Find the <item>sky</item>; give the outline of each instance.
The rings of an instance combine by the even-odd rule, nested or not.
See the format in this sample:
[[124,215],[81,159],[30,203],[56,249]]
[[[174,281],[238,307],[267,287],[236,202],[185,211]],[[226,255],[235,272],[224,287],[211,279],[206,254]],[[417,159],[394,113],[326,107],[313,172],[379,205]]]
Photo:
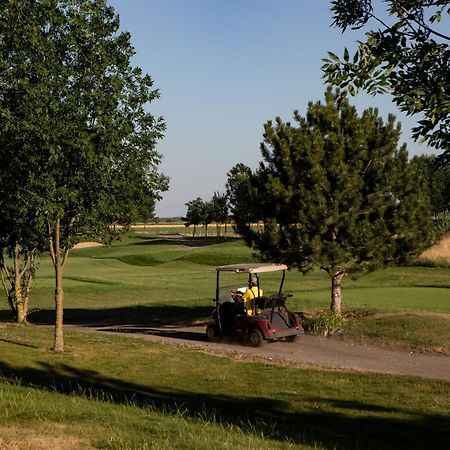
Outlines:
[[[167,127],[164,139],[158,143],[158,152],[164,157],[159,170],[170,178],[170,187],[156,207],[156,215],[161,218],[185,215],[187,202],[198,197],[208,201],[216,191],[224,194],[228,171],[239,162],[255,169],[261,159],[260,149],[264,124],[278,116],[287,121],[291,120],[294,109],[304,114],[309,101],[323,100],[326,88],[320,68],[328,51],[341,55],[344,48],[356,49],[356,39],[364,37],[362,32],[349,31],[343,34],[331,25],[330,0],[108,0],[120,17],[121,29],[129,32],[136,52],[132,63],[150,75],[161,97],[150,104],[149,110],[154,116],[164,116]],[[426,153],[427,147],[411,140],[411,129],[416,121],[398,110],[388,95],[373,97],[363,94],[349,100],[361,111],[370,106],[378,107],[384,119],[392,112],[402,124],[402,141],[407,143],[410,155]]]

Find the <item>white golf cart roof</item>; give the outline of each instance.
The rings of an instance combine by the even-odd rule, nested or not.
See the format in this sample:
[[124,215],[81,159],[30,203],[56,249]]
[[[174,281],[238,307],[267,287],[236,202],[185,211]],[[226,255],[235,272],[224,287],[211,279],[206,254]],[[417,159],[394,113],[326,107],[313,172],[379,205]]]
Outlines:
[[280,271],[289,269],[286,265],[282,264],[268,263],[246,263],[242,264],[225,265],[217,267],[216,270],[218,272],[224,272],[247,273],[259,273]]

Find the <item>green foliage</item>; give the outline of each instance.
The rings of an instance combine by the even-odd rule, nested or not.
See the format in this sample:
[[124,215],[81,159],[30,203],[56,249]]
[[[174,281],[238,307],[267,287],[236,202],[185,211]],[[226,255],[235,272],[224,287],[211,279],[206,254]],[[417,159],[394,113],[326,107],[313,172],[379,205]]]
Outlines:
[[13,176],[25,181],[26,205],[42,224],[46,222],[53,234],[55,223],[59,221],[61,226],[61,248],[70,248],[82,237],[105,235],[110,224],[115,222],[130,223],[141,209],[152,210],[160,191],[167,189],[167,179],[156,171],[161,158],[155,149],[156,141],[162,137],[164,121],[153,117],[147,110],[147,105],[159,96],[150,77],[130,63],[134,53],[129,34],[119,32],[119,18],[105,0],[62,0],[47,2],[25,0],[20,2],[4,2],[0,15],[0,69],[2,90],[0,100],[2,154],[6,163],[2,168],[13,169]]
[[[0,11],[0,163],[0,172],[13,169],[13,177],[23,181],[22,201],[12,208],[13,214],[26,208],[35,220],[28,225],[40,233],[44,228],[55,269],[55,301],[56,307],[55,350],[62,351],[63,272],[69,251],[80,239],[91,237],[108,242],[116,233],[111,225],[118,222],[128,225],[141,213],[147,217],[151,215],[160,192],[167,189],[168,179],[157,171],[161,158],[155,145],[162,136],[165,128],[164,119],[153,117],[147,106],[159,96],[151,78],[130,63],[134,53],[129,34],[120,32],[118,16],[105,0],[2,1]],[[7,183],[5,189],[14,190],[17,184]],[[0,173],[0,184],[5,178]]]
[[187,209],[186,216],[183,220],[185,221],[185,226],[193,225],[194,227],[193,236],[195,236],[196,225],[197,226],[201,224],[205,226],[205,234],[207,237],[207,229],[208,225],[212,222],[217,214],[220,214],[218,210],[218,200],[214,201],[205,201],[199,197],[191,201],[186,203]]
[[258,217],[248,196],[248,184],[251,174],[251,169],[247,166],[241,163],[237,163],[227,174],[226,193],[230,206],[232,219],[236,222],[246,222],[250,224],[257,221]]
[[448,76],[450,64],[449,35],[438,30],[445,30],[444,22],[448,22],[448,0],[438,0],[425,2],[421,0],[403,1],[389,0],[387,8],[388,18],[382,13],[373,12],[375,3],[370,0],[332,0],[333,24],[345,31],[347,28],[358,29],[372,22],[378,29],[367,32],[365,41],[361,41],[352,58],[346,48],[341,59],[330,51],[322,67],[326,80],[354,95],[361,89],[373,94],[390,92],[399,108],[409,114],[419,115],[420,119],[413,131],[413,136],[427,141],[430,146],[442,151],[441,161],[450,164],[450,85]]
[[341,333],[349,326],[350,320],[342,315],[328,310],[322,310],[316,314],[302,317],[302,324],[306,333],[323,336],[333,335]]
[[425,181],[424,189],[425,187],[429,194],[436,226],[442,228],[445,232],[447,229],[447,223],[448,219],[447,214],[450,210],[450,165],[442,167],[438,165],[437,157],[421,155],[423,156],[417,156],[412,159],[412,164],[416,165],[418,171],[420,171]]
[[210,202],[211,208],[212,220],[219,224],[225,224],[229,222],[229,211],[227,195],[225,194],[220,194],[219,192],[215,192]]

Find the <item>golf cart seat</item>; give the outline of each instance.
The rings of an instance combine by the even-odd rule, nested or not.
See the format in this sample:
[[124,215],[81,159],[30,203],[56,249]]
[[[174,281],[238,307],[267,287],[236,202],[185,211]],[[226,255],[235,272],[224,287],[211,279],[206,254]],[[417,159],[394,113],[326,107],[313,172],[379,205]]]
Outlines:
[[236,316],[244,313],[243,306],[235,302],[225,302],[220,305],[219,310],[220,317],[223,330],[226,332],[233,330],[235,323]]
[[269,300],[268,298],[263,296],[264,297],[259,297],[252,300],[252,307],[258,309],[263,310],[269,307],[268,304]]
[[252,300],[252,307],[262,310],[276,308],[280,309],[281,308],[285,308],[285,305],[287,296],[283,294],[275,294],[268,297],[264,297],[266,296],[255,298],[257,299]]

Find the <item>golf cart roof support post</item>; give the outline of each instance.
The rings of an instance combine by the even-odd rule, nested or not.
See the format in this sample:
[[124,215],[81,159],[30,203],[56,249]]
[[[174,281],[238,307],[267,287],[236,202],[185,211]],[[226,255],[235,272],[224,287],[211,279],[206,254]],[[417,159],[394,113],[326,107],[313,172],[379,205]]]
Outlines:
[[221,320],[220,316],[219,299],[219,281],[220,271],[217,271],[216,274],[216,296],[215,300],[216,306],[216,310],[217,320],[219,327],[220,332],[222,331]]
[[283,293],[282,292],[282,290],[285,278],[285,270],[283,270],[282,273],[282,277],[279,290],[279,294]]

